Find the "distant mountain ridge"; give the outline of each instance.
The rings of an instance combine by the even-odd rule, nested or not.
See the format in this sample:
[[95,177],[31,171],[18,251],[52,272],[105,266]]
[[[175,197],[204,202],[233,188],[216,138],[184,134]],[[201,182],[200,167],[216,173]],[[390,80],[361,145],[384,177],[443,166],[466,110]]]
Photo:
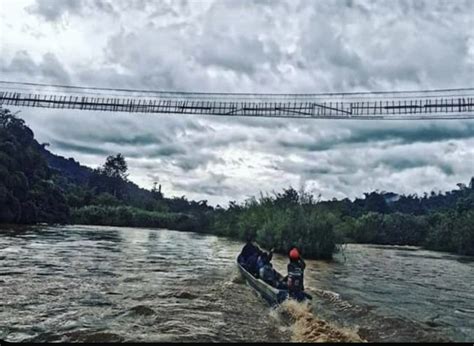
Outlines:
[[52,170],[60,172],[60,174],[68,178],[72,182],[80,185],[87,184],[90,176],[94,174],[93,170],[89,167],[81,165],[81,164],[72,158],[66,159],[65,157],[51,153],[44,145],[39,145],[39,149],[41,154],[46,160],[48,165]]
[[[87,185],[91,177],[97,174],[92,168],[82,165],[73,158],[67,158],[53,153],[48,150],[45,145],[37,144],[41,154],[46,160],[49,168],[58,173],[69,180],[69,182],[79,185]],[[140,187],[131,181],[124,182],[124,183],[130,196],[139,196],[142,198],[151,198],[151,191]]]

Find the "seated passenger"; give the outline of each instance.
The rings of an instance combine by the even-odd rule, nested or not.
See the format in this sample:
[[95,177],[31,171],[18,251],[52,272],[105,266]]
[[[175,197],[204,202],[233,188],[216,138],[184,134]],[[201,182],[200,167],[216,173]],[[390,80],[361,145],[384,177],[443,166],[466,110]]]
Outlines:
[[259,253],[254,253],[247,259],[245,267],[250,273],[257,277],[258,275],[258,263]]
[[264,281],[272,286],[277,287],[277,276],[275,271],[271,263],[268,262],[263,265],[260,269],[259,273],[259,277]]
[[262,252],[258,257],[257,259],[256,266],[257,271],[259,274],[260,276],[260,271],[268,261],[268,256],[266,252]]
[[261,252],[257,260],[257,267],[258,273],[262,267],[267,264],[270,263],[271,260],[273,255],[273,248],[272,248],[269,253],[262,251]]
[[259,275],[258,274],[257,262],[258,258],[263,251],[257,246],[253,244],[253,236],[247,236],[247,241],[238,257],[238,263],[242,265],[244,268],[255,276]]
[[256,253],[260,253],[261,251],[257,246],[253,244],[253,237],[250,235],[246,237],[246,243],[242,249],[241,252],[240,256],[244,257],[242,258],[247,258]]

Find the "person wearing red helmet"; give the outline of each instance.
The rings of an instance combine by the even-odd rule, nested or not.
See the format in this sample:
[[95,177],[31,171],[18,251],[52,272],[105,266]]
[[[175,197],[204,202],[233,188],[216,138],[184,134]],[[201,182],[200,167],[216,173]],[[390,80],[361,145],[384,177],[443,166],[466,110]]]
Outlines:
[[299,252],[297,248],[293,247],[289,252],[289,258],[290,262],[287,267],[288,270],[287,283],[290,294],[298,294],[304,290],[304,270],[306,265],[304,261],[301,257]]

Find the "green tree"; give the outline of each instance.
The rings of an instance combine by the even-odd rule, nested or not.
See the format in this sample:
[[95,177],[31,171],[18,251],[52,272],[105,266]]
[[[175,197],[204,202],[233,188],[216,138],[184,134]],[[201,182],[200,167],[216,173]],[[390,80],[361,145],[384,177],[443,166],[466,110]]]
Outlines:
[[128,175],[127,171],[128,169],[126,161],[124,157],[121,153],[114,156],[112,155],[108,156],[105,163],[102,168],[103,174],[110,178],[114,178],[119,179],[125,181],[127,180]]
[[89,181],[89,185],[94,189],[97,194],[104,193],[109,193],[116,198],[121,199],[125,198],[125,193],[128,174],[128,167],[124,156],[120,153],[116,155],[111,155],[106,158],[106,161],[103,166],[95,170]]

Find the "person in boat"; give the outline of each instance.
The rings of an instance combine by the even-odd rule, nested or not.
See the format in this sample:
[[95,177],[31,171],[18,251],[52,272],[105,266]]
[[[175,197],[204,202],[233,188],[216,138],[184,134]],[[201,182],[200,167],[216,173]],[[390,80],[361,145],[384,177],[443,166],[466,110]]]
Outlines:
[[252,274],[257,277],[258,275],[258,259],[260,255],[260,252],[256,252],[252,254],[247,258],[247,259],[244,267]]
[[273,249],[271,249],[269,253],[262,251],[261,252],[258,257],[257,262],[257,269],[260,274],[260,270],[266,265],[269,265],[273,255]]
[[260,278],[262,278],[262,275],[261,275],[263,268],[269,264],[270,264],[271,257],[270,257],[268,253],[264,252],[262,252],[258,257],[256,265],[257,265],[257,271]]
[[272,263],[270,262],[272,257],[273,248],[269,254],[265,253],[260,256],[259,278],[270,285],[277,288],[283,287],[281,281],[282,277],[273,267]]
[[306,265],[304,261],[301,257],[299,252],[297,248],[293,247],[289,253],[289,259],[290,261],[287,266],[288,274],[286,280],[289,293],[293,295],[297,295],[301,294],[304,289],[304,270]]
[[253,244],[253,236],[247,236],[246,243],[242,249],[240,254],[238,257],[238,262],[246,269],[252,274],[257,275],[258,271],[257,263],[259,256],[263,253],[261,249],[257,246]]

